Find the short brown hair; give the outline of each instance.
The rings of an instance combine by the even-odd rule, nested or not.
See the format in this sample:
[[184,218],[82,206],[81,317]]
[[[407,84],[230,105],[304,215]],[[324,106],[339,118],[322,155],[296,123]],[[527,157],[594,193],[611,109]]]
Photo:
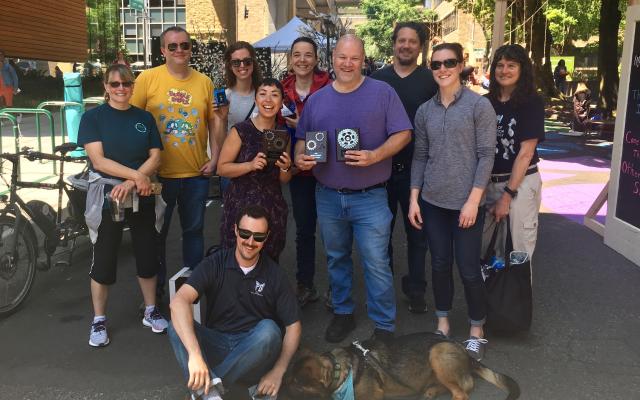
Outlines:
[[[130,82],[135,83],[135,76],[129,67],[123,64],[113,64],[108,67],[103,77],[103,83],[108,84],[109,82],[110,74],[114,72],[119,74],[121,79],[125,82]],[[105,101],[109,102],[109,94],[105,91],[104,95]]]
[[189,33],[183,28],[179,26],[172,26],[168,28],[167,28],[161,33],[160,38],[160,45],[163,49],[165,45],[165,35],[169,32],[185,33],[188,37],[189,41],[191,41],[191,37]]

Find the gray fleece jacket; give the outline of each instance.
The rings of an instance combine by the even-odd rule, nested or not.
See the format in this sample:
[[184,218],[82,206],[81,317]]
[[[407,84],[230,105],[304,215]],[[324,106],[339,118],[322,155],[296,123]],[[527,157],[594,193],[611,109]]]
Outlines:
[[473,187],[484,189],[489,181],[495,155],[497,123],[495,112],[489,100],[463,86],[455,95],[454,100],[446,109],[441,102],[439,93],[419,107],[415,117],[415,144],[411,172],[411,188],[421,189],[422,199],[438,207],[455,210],[460,210],[466,201]]

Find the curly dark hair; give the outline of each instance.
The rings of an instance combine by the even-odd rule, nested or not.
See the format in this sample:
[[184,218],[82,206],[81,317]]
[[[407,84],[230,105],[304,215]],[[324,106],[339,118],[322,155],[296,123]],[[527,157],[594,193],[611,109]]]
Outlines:
[[404,28],[409,28],[414,30],[418,36],[419,40],[421,46],[423,46],[427,38],[427,33],[426,33],[424,24],[418,22],[412,21],[403,21],[397,23],[394,28],[392,36],[392,44],[396,41],[399,31]]
[[517,44],[510,44],[499,47],[496,51],[490,69],[490,73],[489,98],[497,102],[501,93],[501,85],[496,81],[495,72],[498,62],[502,60],[517,62],[520,66],[520,76],[516,84],[516,88],[513,92],[510,99],[513,103],[518,104],[523,102],[531,96],[536,94],[534,79],[534,75],[532,63],[525,49],[521,46]]
[[259,85],[262,80],[262,75],[261,70],[254,47],[250,43],[243,41],[239,41],[230,45],[226,50],[224,55],[225,67],[225,76],[227,87],[232,88],[236,85],[236,78],[231,65],[231,55],[236,51],[242,49],[247,49],[252,60],[253,69],[252,78],[252,88],[255,90]]

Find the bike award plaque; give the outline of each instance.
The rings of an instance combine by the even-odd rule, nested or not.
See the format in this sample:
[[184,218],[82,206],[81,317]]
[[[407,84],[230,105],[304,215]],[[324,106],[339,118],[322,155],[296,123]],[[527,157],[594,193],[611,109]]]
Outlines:
[[307,131],[305,138],[305,155],[313,156],[316,162],[323,163],[327,161],[327,131]]
[[263,135],[263,146],[267,159],[269,165],[274,165],[276,161],[278,161],[283,152],[287,151],[290,136],[286,130],[264,130]]
[[336,157],[337,161],[346,161],[345,155],[346,151],[351,150],[360,150],[360,136],[358,128],[344,128],[342,129],[336,129]]

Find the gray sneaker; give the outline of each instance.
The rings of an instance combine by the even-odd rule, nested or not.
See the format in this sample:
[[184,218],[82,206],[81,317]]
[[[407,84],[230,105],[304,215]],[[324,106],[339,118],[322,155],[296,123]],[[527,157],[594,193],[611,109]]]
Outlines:
[[91,326],[89,342],[89,345],[93,347],[103,347],[108,345],[110,341],[107,333],[106,326],[106,320],[101,320],[94,323]]
[[168,323],[160,313],[157,307],[154,307],[151,312],[145,314],[142,320],[143,325],[151,328],[153,332],[158,334],[165,333],[168,327]]
[[486,339],[473,336],[470,336],[470,338],[462,343],[466,344],[465,349],[468,355],[477,361],[481,361],[484,355],[485,351],[485,347],[488,342]]

